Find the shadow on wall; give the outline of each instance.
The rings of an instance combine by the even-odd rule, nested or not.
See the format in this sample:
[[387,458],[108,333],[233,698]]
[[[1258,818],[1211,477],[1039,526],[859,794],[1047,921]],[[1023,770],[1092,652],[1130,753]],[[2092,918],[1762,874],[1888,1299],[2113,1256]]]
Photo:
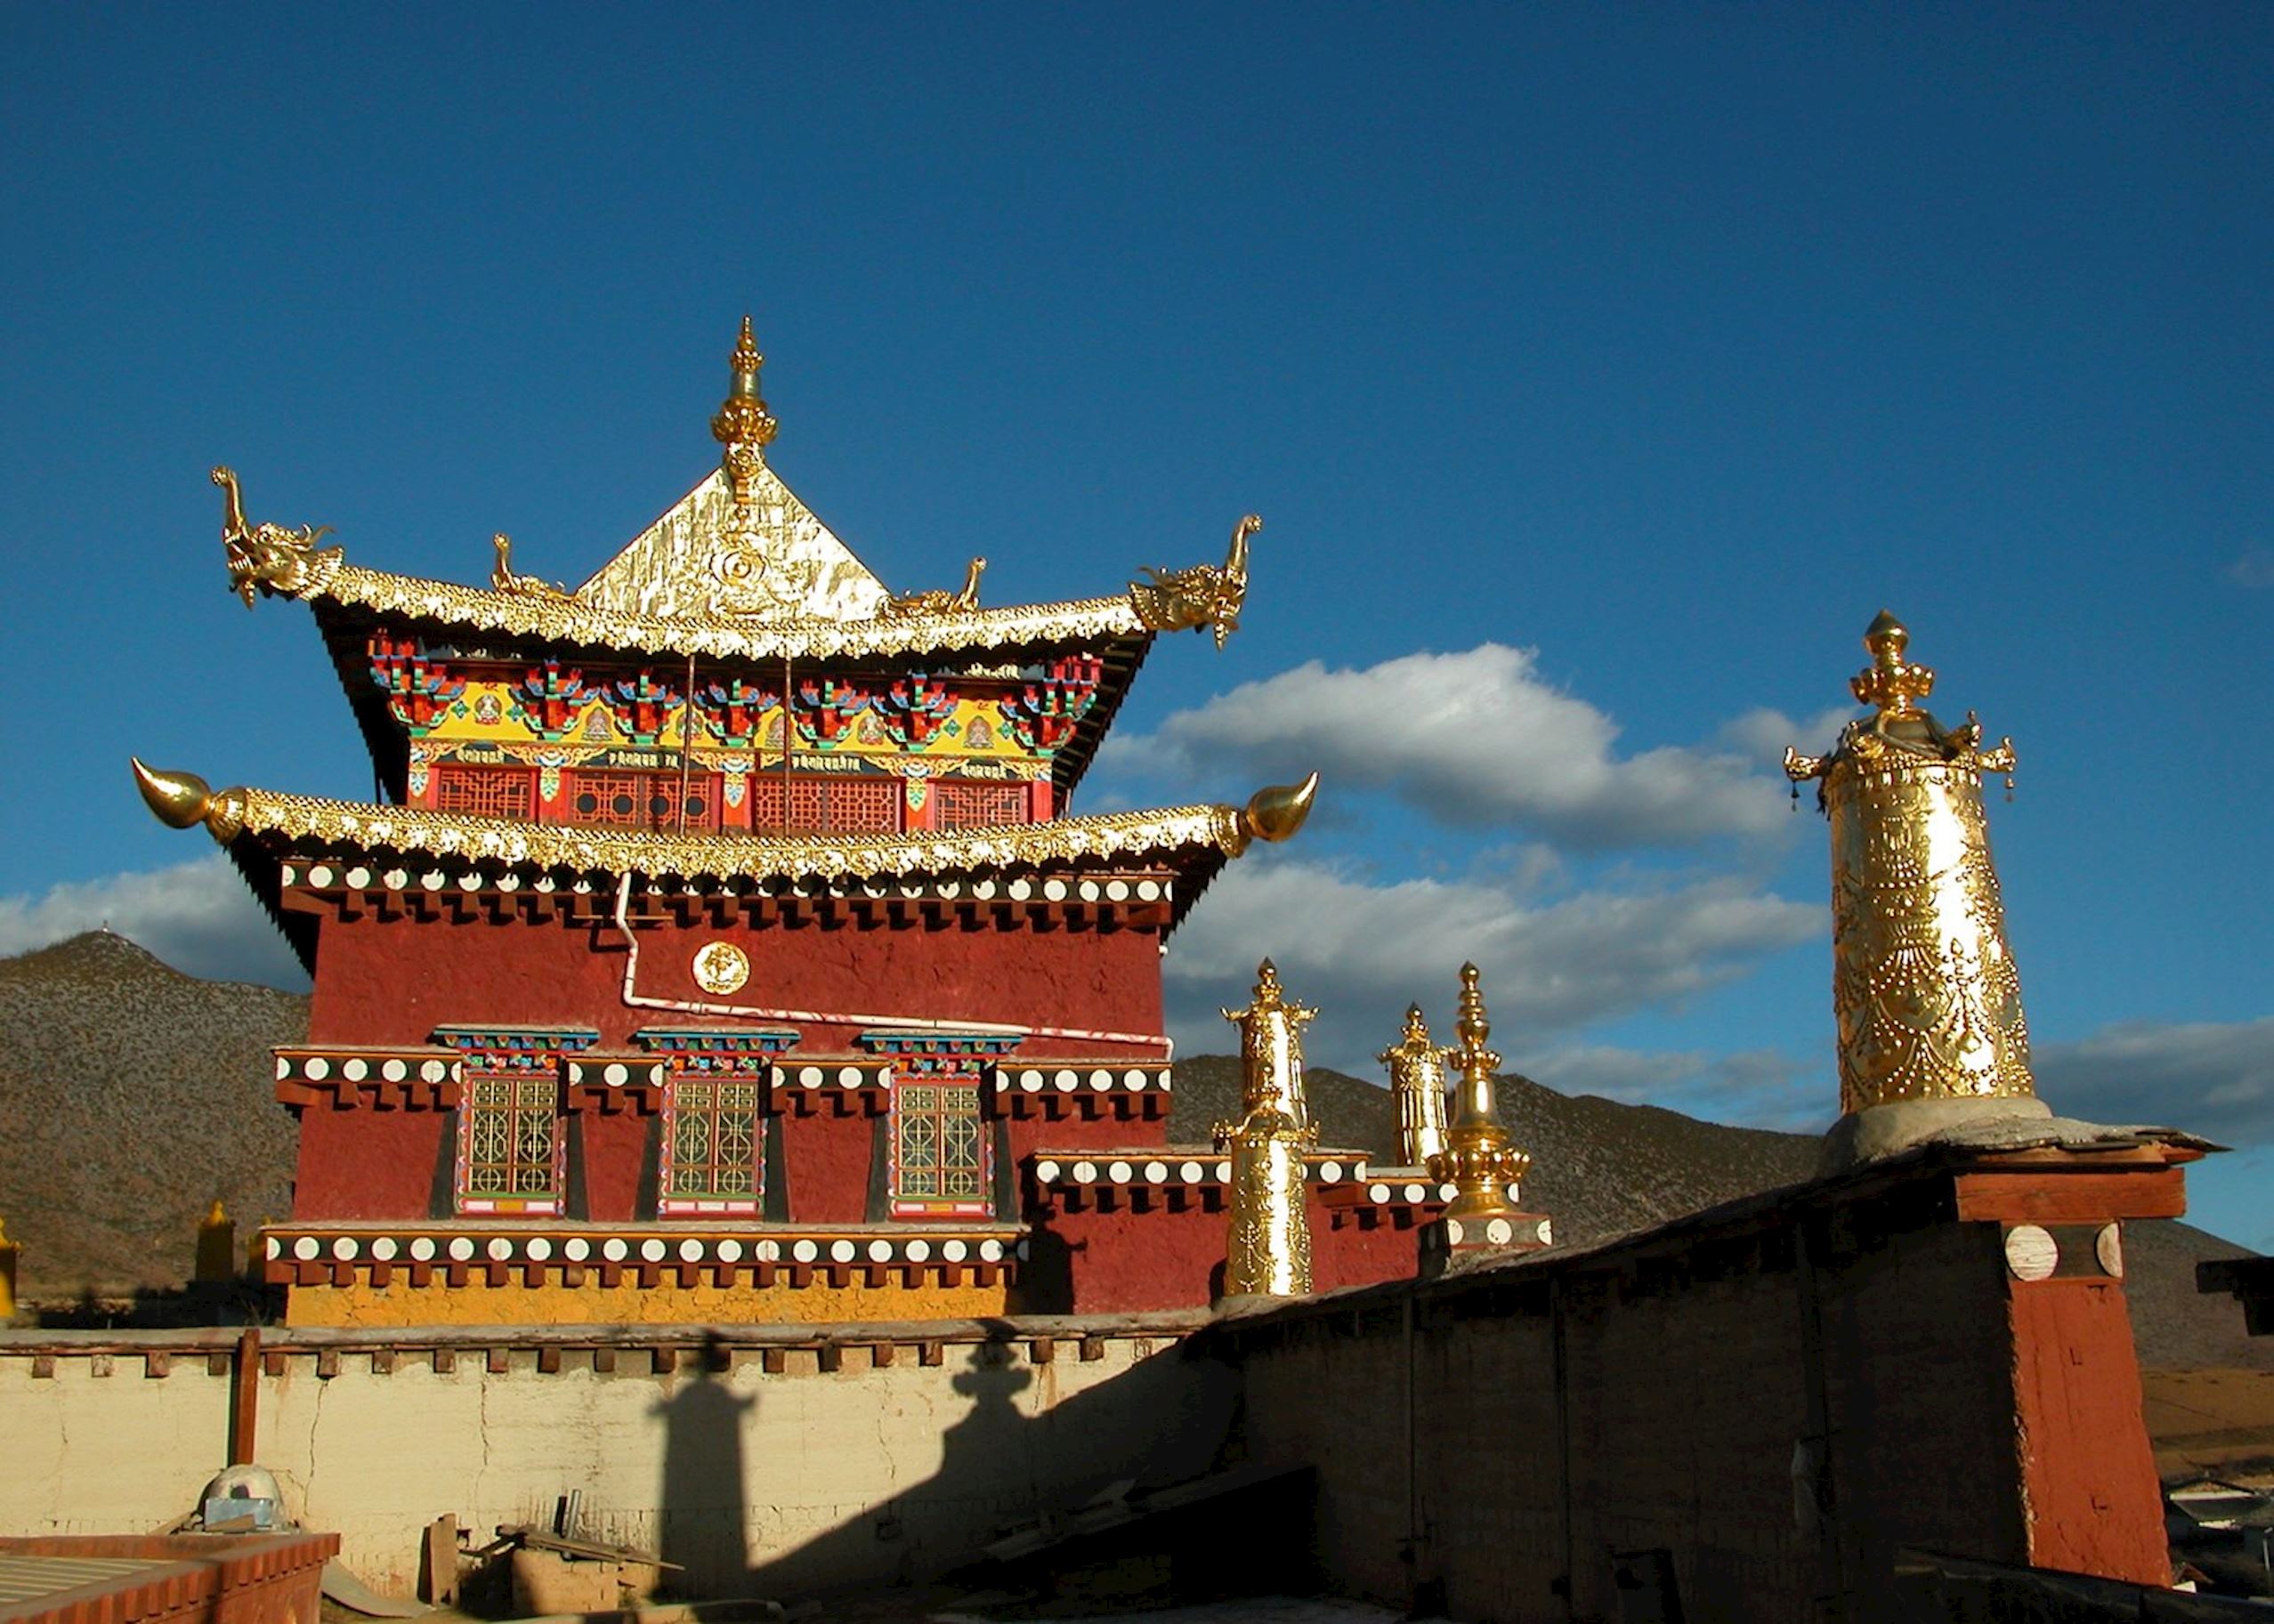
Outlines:
[[652,1412],[661,1418],[665,1432],[659,1523],[659,1555],[684,1571],[665,1576],[673,1591],[704,1596],[731,1596],[747,1593],[749,1508],[745,1498],[746,1469],[742,1437],[745,1417],[757,1406],[757,1395],[734,1394],[724,1378],[732,1367],[732,1353],[716,1336],[706,1341],[697,1379],[659,1399]]
[[[778,1527],[804,1500],[795,1461],[744,1460],[740,1434],[755,1398],[736,1396],[709,1371],[662,1406],[668,1419],[663,1501],[663,1555],[687,1567],[674,1588],[687,1597],[793,1596],[848,1588],[925,1582],[974,1559],[987,1542],[1046,1512],[1068,1509],[1128,1479],[1145,1488],[1200,1475],[1218,1464],[1235,1412],[1238,1380],[1228,1366],[1170,1347],[1061,1401],[1059,1365],[1030,1363],[1031,1334],[992,1321],[989,1341],[947,1349],[948,1364],[929,1393],[897,1382],[885,1391],[857,1386],[858,1373],[804,1378],[846,1382],[844,1402],[886,1406],[874,1431],[875,1468],[860,1475],[881,1489],[873,1503],[794,1547],[745,1567],[751,1528]],[[909,1434],[908,1453],[938,1456],[933,1475],[905,1484],[896,1482],[887,1434],[945,1420],[935,1439]],[[1076,1343],[1058,1343],[1067,1369],[1080,1370]]]

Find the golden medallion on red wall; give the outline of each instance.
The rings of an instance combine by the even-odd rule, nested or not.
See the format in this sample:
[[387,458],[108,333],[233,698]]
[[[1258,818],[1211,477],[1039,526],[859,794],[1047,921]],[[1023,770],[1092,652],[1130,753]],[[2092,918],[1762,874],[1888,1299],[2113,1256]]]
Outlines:
[[697,950],[692,959],[692,973],[697,984],[707,993],[722,996],[736,992],[747,983],[751,968],[747,954],[740,948],[727,941],[713,941]]

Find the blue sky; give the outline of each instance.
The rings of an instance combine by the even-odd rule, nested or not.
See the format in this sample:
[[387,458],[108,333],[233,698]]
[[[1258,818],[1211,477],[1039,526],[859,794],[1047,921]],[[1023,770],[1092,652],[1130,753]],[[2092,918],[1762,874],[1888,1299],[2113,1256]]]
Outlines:
[[2130,7],[829,8],[11,8],[0,181],[0,283],[9,314],[0,444],[13,600],[0,661],[15,775],[0,805],[0,951],[108,917],[191,971],[268,975],[283,959],[224,869],[143,812],[123,772],[129,751],[226,781],[364,796],[369,772],[304,610],[227,595],[207,466],[231,461],[255,519],[328,523],[359,562],[479,581],[499,529],[525,571],[579,578],[702,475],[734,320],[757,315],[782,475],[895,590],[949,585],[983,552],[991,602],[1110,592],[1137,566],[1212,558],[1240,513],[1264,513],[1248,622],[1221,656],[1196,637],[1159,647],[1086,794],[1089,805],[1226,796],[1316,764],[1330,798],[1301,841],[1238,864],[1195,914],[1169,959],[1180,1036],[1201,1049],[1265,951],[1323,1014],[1315,1057],[1365,1073],[1412,998],[1447,1022],[1460,960],[1483,963],[1501,1046],[1542,1080],[1736,1119],[1815,1128],[1833,1111],[1823,824],[1788,812],[1775,754],[1828,743],[1872,613],[1894,608],[1942,679],[1936,703],[2017,739],[2020,790],[1992,820],[2045,1094],[2077,1115],[2176,1121],[2242,1147],[2193,1174],[2198,1219],[2274,1248],[2274,848],[2259,727],[2274,588],[2274,138],[2260,101],[2274,67],[2274,12]]

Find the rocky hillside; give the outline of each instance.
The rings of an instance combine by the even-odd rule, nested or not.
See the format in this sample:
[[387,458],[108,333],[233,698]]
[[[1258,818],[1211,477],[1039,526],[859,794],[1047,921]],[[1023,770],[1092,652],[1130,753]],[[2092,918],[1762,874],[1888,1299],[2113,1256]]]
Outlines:
[[19,1294],[33,1302],[180,1284],[193,1266],[197,1224],[217,1198],[245,1229],[264,1217],[286,1215],[296,1134],[289,1115],[273,1101],[271,1046],[299,1041],[306,1030],[306,998],[255,986],[204,982],[178,973],[117,934],[96,932],[0,962],[0,1220],[21,1247]]
[[[1498,1093],[1501,1118],[1534,1164],[1521,1190],[1527,1209],[1552,1214],[1559,1244],[1585,1245],[1771,1187],[1806,1180],[1814,1168],[1817,1142],[1811,1137],[1711,1124],[1655,1107],[1624,1105],[1593,1096],[1567,1096],[1518,1075],[1501,1079]],[[1377,1166],[1394,1161],[1395,1107],[1386,1088],[1331,1071],[1313,1067],[1305,1072],[1310,1103],[1323,1144],[1366,1150]],[[1230,1056],[1205,1056],[1177,1061],[1171,1133],[1179,1141],[1205,1141],[1212,1123],[1236,1116],[1240,1092],[1239,1062]]]
[[[197,1221],[217,1197],[244,1226],[287,1213],[295,1143],[292,1119],[273,1101],[270,1048],[303,1038],[307,999],[256,986],[205,982],[181,974],[118,935],[98,932],[0,963],[0,1220],[23,1246],[20,1295],[45,1303],[179,1284],[192,1266]],[[1517,1076],[1501,1089],[1501,1113],[1535,1164],[1523,1188],[1526,1205],[1554,1215],[1559,1241],[1582,1245],[1809,1176],[1817,1141],[1805,1136],[1713,1125],[1663,1110],[1562,1094]],[[2195,1261],[2247,1254],[2182,1224],[2127,1225],[2130,1292],[2144,1361],[2165,1369],[2215,1366],[2274,1369],[2274,1338],[2247,1339],[2235,1303],[2194,1292]],[[1328,1070],[1307,1074],[1323,1141],[1391,1159],[1395,1114],[1385,1089]],[[1171,1136],[1193,1143],[1235,1111],[1239,1063],[1222,1055],[1179,1060]]]

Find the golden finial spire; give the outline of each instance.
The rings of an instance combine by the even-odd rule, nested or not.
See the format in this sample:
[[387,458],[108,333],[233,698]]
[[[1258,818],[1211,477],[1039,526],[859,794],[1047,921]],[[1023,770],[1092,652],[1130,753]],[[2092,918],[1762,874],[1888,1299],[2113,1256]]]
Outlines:
[[1875,707],[1883,715],[1908,713],[1915,708],[1914,701],[1926,699],[1931,692],[1937,675],[1931,668],[1906,662],[1903,657],[1909,641],[1909,631],[1890,612],[1882,608],[1866,630],[1863,642],[1873,657],[1873,664],[1850,680],[1851,691],[1859,702]]
[[1396,1104],[1399,1166],[1421,1168],[1447,1148],[1445,1057],[1452,1052],[1433,1042],[1420,1004],[1408,1006],[1401,1041],[1381,1052],[1377,1059],[1389,1070],[1391,1088]]
[[757,476],[764,463],[763,452],[778,432],[778,424],[760,394],[759,376],[765,357],[757,349],[750,316],[745,314],[731,360],[732,384],[730,392],[711,422],[712,435],[724,448],[721,464],[729,479],[737,507],[748,507],[755,497]]
[[1461,1042],[1446,1056],[1459,1073],[1447,1135],[1450,1147],[1429,1163],[1433,1176],[1455,1183],[1459,1191],[1444,1216],[1460,1224],[1517,1216],[1515,1186],[1531,1165],[1528,1154],[1514,1147],[1507,1129],[1498,1121],[1493,1078],[1501,1058],[1485,1046],[1492,1030],[1480,989],[1478,968],[1472,963],[1463,965],[1457,1033]]
[[2010,739],[1985,751],[1979,720],[1946,730],[1916,702],[1930,695],[1936,674],[1905,658],[1910,634],[1895,617],[1882,610],[1864,634],[1873,663],[1850,680],[1851,692],[1875,713],[1849,723],[1829,755],[1813,757],[1788,749],[1784,765],[1792,780],[1820,780],[1820,803],[1832,822],[1834,990],[1843,1114],[1903,1102],[2035,1098],[2019,982],[2003,930],[2000,892],[1989,850],[1979,784],[1983,771],[2011,774],[2015,757]]

